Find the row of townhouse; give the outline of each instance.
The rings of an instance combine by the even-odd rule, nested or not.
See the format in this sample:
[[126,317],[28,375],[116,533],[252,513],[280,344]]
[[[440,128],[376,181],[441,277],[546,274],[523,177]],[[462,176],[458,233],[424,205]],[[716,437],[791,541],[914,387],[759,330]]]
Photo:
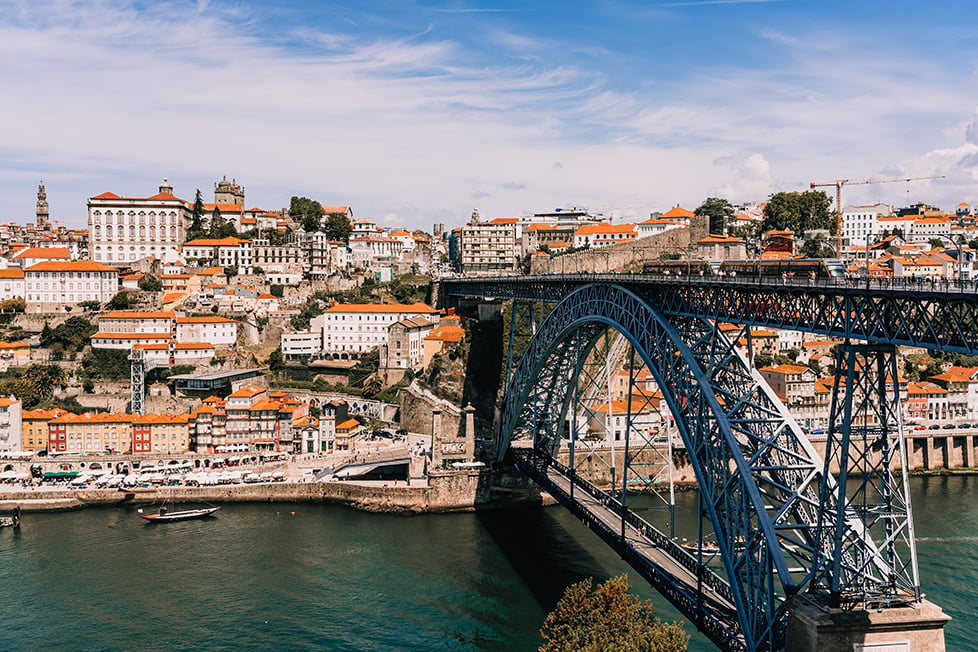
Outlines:
[[58,409],[20,411],[20,400],[0,398],[0,451],[47,451],[57,453],[94,453],[108,450],[138,454],[175,454],[193,451],[204,453],[243,451],[254,453],[283,452],[324,452],[334,449],[339,438],[341,447],[349,448],[351,432],[356,434],[358,429],[349,424],[348,407],[343,401],[333,401],[323,406],[321,418],[311,416],[306,403],[256,385],[247,385],[225,398],[209,397],[192,413],[139,415],[124,413],[95,413],[75,414]]

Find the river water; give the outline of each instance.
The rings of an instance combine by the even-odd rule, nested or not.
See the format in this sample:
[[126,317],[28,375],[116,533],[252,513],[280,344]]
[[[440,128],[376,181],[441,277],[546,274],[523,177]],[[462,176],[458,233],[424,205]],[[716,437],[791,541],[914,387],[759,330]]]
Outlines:
[[[539,643],[539,626],[568,584],[589,576],[601,581],[628,569],[601,541],[560,507],[412,517],[362,513],[333,505],[233,504],[224,506],[215,519],[156,525],[147,524],[130,509],[98,509],[69,513],[27,514],[20,531],[0,529],[0,647],[5,650],[534,650]],[[949,650],[978,650],[978,477],[914,478],[913,493],[922,581],[926,594],[955,618],[945,630]],[[676,532],[694,535],[695,492],[680,494]],[[670,621],[680,617],[632,573],[633,591],[654,600],[659,615]],[[695,632],[690,650],[713,650],[711,644]]]

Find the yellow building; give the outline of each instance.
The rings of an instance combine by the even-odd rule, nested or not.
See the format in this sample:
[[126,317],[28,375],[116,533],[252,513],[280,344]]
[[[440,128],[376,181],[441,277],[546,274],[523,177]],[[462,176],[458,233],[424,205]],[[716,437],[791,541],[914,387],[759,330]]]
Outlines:
[[65,410],[58,409],[46,410],[25,410],[22,415],[23,450],[34,452],[48,449],[48,424],[51,420],[66,414]]
[[351,450],[353,441],[359,433],[360,425],[357,420],[352,418],[336,425],[335,440],[335,450]]

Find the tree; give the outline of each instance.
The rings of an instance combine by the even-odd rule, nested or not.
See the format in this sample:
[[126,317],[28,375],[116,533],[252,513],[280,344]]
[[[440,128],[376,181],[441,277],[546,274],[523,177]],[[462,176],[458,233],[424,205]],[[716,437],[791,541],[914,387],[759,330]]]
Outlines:
[[607,650],[626,652],[680,652],[687,649],[689,637],[680,623],[665,624],[653,616],[651,601],[642,601],[630,593],[626,574],[608,580],[594,589],[590,578],[567,588],[554,610],[547,617],[540,634],[545,642],[539,647],[540,652],[566,652],[574,651],[601,652]]
[[26,308],[26,301],[20,297],[14,297],[0,301],[0,311],[5,312],[24,312]]
[[329,240],[348,242],[352,229],[352,225],[347,217],[345,213],[329,213],[326,217],[325,221],[322,225],[322,230]]
[[836,220],[829,210],[833,201],[823,191],[811,190],[805,192],[779,192],[771,196],[763,211],[762,231],[777,230],[791,230],[799,234],[812,230],[823,229],[836,234]]
[[303,229],[307,232],[314,232],[321,230],[321,222],[324,212],[322,207],[319,202],[305,197],[292,196],[288,215],[295,221],[301,222]]
[[709,232],[712,234],[726,234],[726,228],[729,221],[734,216],[734,209],[727,199],[711,197],[707,199],[698,207],[693,211],[696,215],[701,217],[705,216],[709,218]]
[[162,291],[163,287],[160,279],[155,276],[147,274],[140,278],[137,284],[140,290],[150,292],[157,292]]
[[800,250],[800,255],[805,258],[829,258],[836,257],[834,250],[821,233],[805,241]]
[[285,364],[283,355],[280,346],[271,352],[268,359],[267,364],[269,368],[272,372],[277,372],[284,368]]
[[192,221],[187,236],[188,241],[205,236],[205,232],[203,228],[203,203],[200,189],[197,188],[194,203],[192,209]]
[[383,385],[380,379],[376,374],[372,374],[363,381],[363,395],[368,398],[372,397],[379,393],[383,389]]
[[33,364],[25,370],[22,376],[22,382],[35,393],[41,397],[47,397],[53,394],[55,388],[64,386],[67,382],[67,375],[62,367],[55,365],[49,365]]
[[107,308],[111,310],[124,310],[130,307],[131,303],[129,293],[125,291],[120,291],[107,303]]

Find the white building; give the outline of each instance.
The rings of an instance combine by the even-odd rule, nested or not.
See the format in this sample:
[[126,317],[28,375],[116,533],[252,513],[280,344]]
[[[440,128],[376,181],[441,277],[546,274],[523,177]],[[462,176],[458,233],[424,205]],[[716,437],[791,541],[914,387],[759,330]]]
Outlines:
[[88,202],[89,251],[92,261],[114,265],[122,265],[150,256],[158,257],[168,248],[178,246],[185,240],[187,226],[191,219],[191,210],[187,202],[174,196],[172,186],[164,179],[158,194],[147,198],[126,198],[107,192],[90,198]]
[[204,342],[219,346],[233,346],[237,340],[237,328],[238,324],[236,321],[215,315],[216,316],[186,317],[180,317],[176,319],[176,342]]
[[842,218],[842,235],[843,245],[847,247],[865,246],[868,237],[870,242],[884,230],[892,227],[883,227],[883,223],[878,220],[882,217],[888,217],[893,215],[892,207],[884,204],[861,206],[848,206],[843,209]]
[[578,249],[587,247],[593,249],[608,246],[622,242],[635,239],[639,233],[636,224],[623,224],[615,225],[608,223],[599,223],[597,224],[587,224],[580,227],[574,234],[573,246]]
[[22,402],[14,396],[0,398],[0,452],[18,452],[23,450],[22,407]]
[[26,294],[25,274],[23,270],[18,268],[9,268],[7,269],[0,269],[0,300],[18,297],[25,298]]
[[100,316],[98,320],[99,331],[110,333],[153,333],[158,334],[162,333],[170,335],[174,334],[174,328],[176,316],[173,312],[112,311]]
[[339,354],[343,356],[356,356],[369,351],[375,347],[387,344],[390,326],[397,322],[406,319],[419,317],[427,319],[436,324],[439,318],[439,311],[422,303],[408,304],[338,304],[330,308],[324,313],[323,332],[323,351],[330,354]]
[[230,237],[219,239],[197,239],[184,243],[182,250],[185,259],[208,265],[223,267],[236,267],[239,274],[252,274],[254,263],[253,250],[251,241]]
[[89,301],[108,302],[119,290],[118,270],[97,262],[87,261],[49,261],[36,264],[24,271],[25,291],[28,312],[50,312],[61,311],[63,307]]

